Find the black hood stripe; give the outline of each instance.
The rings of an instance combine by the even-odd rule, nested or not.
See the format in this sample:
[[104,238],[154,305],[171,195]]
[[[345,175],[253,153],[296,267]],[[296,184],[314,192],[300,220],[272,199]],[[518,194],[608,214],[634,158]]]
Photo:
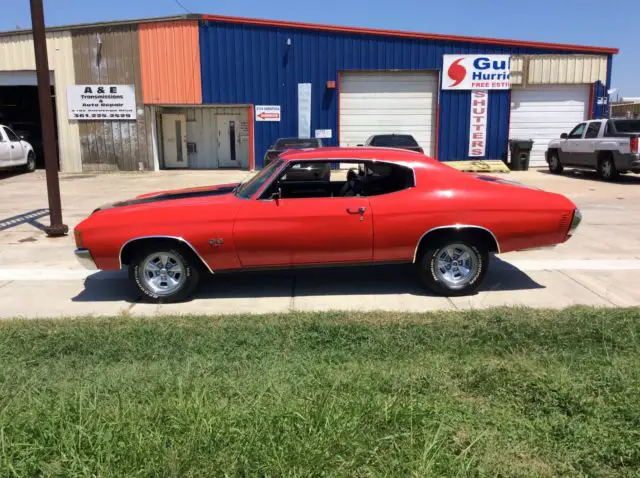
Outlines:
[[235,185],[222,188],[218,188],[213,190],[196,191],[172,193],[161,194],[156,196],[122,201],[110,204],[97,208],[94,212],[107,209],[136,205],[167,201],[181,199],[216,196],[225,195],[233,192],[236,186]]

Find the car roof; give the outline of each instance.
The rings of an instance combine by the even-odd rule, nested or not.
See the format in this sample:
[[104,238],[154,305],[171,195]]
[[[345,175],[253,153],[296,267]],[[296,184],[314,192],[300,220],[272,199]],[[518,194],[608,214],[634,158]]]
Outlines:
[[279,156],[285,161],[306,160],[374,160],[401,163],[412,163],[435,166],[441,164],[437,161],[417,152],[394,148],[374,147],[330,147],[318,149],[309,149],[289,150]]

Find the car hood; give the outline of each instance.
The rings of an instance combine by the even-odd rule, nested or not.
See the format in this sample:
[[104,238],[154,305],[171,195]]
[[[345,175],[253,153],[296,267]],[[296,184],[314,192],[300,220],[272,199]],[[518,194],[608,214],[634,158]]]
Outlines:
[[169,201],[180,199],[217,196],[232,194],[239,183],[232,183],[219,185],[180,189],[164,191],[158,191],[137,196],[132,199],[107,204],[96,209],[94,212],[120,207],[154,203]]

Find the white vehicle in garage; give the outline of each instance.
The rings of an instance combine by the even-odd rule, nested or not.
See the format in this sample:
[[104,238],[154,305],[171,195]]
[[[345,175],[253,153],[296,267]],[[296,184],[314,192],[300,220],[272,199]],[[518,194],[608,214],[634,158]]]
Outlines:
[[29,143],[25,141],[7,126],[0,125],[0,170],[18,168],[28,172],[34,171],[36,166],[35,155],[33,148]]

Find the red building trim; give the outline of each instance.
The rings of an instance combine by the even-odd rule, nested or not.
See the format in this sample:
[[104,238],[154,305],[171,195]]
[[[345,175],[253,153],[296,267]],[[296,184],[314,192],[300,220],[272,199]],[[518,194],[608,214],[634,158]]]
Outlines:
[[336,134],[337,142],[337,146],[340,146],[340,119],[341,103],[340,98],[341,84],[342,72],[338,70],[337,75],[337,86],[336,90],[337,98],[337,130]]
[[594,101],[595,87],[595,83],[591,83],[590,87],[588,107],[588,118],[586,119],[593,119],[594,117],[594,107],[593,103]]
[[248,123],[249,161],[249,170],[252,171],[255,169],[255,153],[254,130],[254,124],[255,118],[253,105],[249,105],[248,110]]
[[550,50],[556,50],[603,54],[617,54],[620,49],[612,48],[569,44],[514,40],[481,37],[437,34],[399,31],[398,30],[374,29],[299,22],[281,21],[212,15],[201,15],[202,20],[226,23],[260,26],[290,28],[341,33],[364,34],[403,38],[462,42],[477,43],[491,45],[526,47]]
[[505,152],[506,154],[504,160],[505,164],[506,164],[509,158],[509,134],[510,130],[511,112],[512,95],[512,91],[510,88],[508,91],[508,113],[507,124],[506,147]]
[[435,132],[434,155],[434,159],[440,160],[439,159],[438,155],[439,137],[440,114],[440,102],[438,98],[438,101],[436,105],[435,118]]

